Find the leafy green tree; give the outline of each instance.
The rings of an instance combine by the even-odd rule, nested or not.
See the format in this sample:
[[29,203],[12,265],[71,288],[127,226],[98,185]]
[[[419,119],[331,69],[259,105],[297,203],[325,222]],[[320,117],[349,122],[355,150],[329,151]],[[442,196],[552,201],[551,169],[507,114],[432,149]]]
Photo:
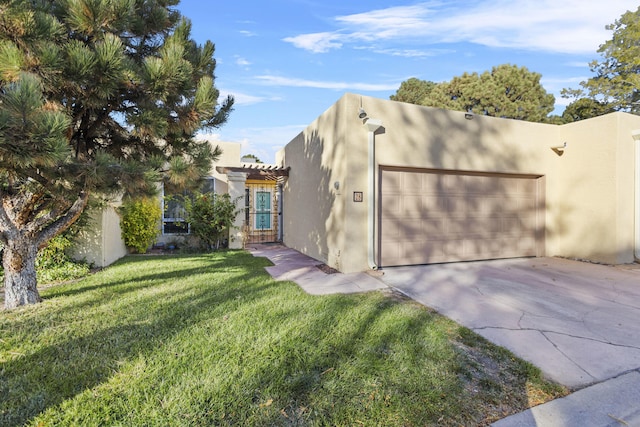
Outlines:
[[191,234],[199,239],[205,249],[219,249],[222,239],[228,238],[228,234],[232,227],[238,211],[236,205],[229,194],[204,193],[196,193],[192,197],[185,200],[185,209],[187,212],[187,219],[190,225]]
[[[549,113],[554,109],[555,99],[553,95],[546,92],[540,82],[541,74],[530,71],[526,68],[508,64],[503,64],[481,74],[475,73],[468,73],[455,77],[451,81],[436,84],[428,90],[426,96],[412,99],[420,99],[416,104],[461,111],[471,112],[476,114],[538,122],[545,122]],[[410,99],[407,93],[416,94],[417,90],[409,91],[409,87],[419,87],[417,82],[408,83],[408,81],[401,84],[401,90],[405,84],[404,90],[398,92],[395,96],[400,96]]]
[[612,24],[607,26],[607,30],[613,31],[612,38],[601,45],[597,51],[602,57],[601,61],[595,60],[590,63],[590,68],[595,76],[581,83],[582,89],[565,89],[562,96],[578,98],[586,96],[611,108],[604,111],[625,111],[640,114],[640,7],[634,12],[628,11]]
[[402,82],[396,94],[390,96],[390,100],[420,105],[424,105],[423,102],[427,99],[436,85],[436,83],[412,77],[407,80]]
[[197,130],[204,127],[215,128],[225,123],[234,101],[229,97],[218,104],[219,93],[214,84],[214,46],[210,41],[200,46],[190,38],[190,23],[175,10],[178,0],[14,0],[0,2],[0,239],[4,247],[5,308],[40,302],[36,283],[35,262],[38,249],[72,225],[92,200],[117,195],[127,198],[142,194],[152,194],[157,187],[156,182],[164,177],[168,186],[188,186],[207,171],[221,151],[193,138]]

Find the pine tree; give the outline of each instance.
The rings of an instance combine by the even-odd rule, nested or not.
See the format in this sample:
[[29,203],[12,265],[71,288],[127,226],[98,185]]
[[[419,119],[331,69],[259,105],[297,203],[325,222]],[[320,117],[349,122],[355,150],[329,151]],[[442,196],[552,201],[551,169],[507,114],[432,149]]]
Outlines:
[[190,23],[175,10],[178,0],[0,0],[0,240],[3,246],[5,308],[40,302],[34,269],[37,251],[74,223],[86,207],[95,200],[116,195],[126,198],[154,193],[158,181],[164,178],[169,186],[183,187],[192,184],[207,172],[220,151],[194,139],[195,132],[203,127],[216,128],[225,123],[234,103],[230,96],[218,103],[219,93],[214,84],[214,46],[210,41],[198,46],[190,37]]
[[435,83],[410,79],[402,83],[399,90],[390,98],[422,105],[460,111],[471,112],[476,114],[538,122],[545,122],[549,113],[554,109],[555,98],[544,89],[540,82],[541,75],[530,71],[526,68],[508,64],[502,64],[482,73],[463,73],[463,75],[454,77],[450,82]]
[[612,37],[601,45],[598,50],[602,57],[601,61],[596,60],[590,63],[590,68],[595,76],[581,83],[582,89],[563,89],[563,96],[578,100],[585,96],[591,99],[596,103],[607,107],[602,109],[602,113],[613,111],[627,111],[636,114],[640,113],[640,7],[635,11],[628,11],[612,24],[605,28],[613,32]]

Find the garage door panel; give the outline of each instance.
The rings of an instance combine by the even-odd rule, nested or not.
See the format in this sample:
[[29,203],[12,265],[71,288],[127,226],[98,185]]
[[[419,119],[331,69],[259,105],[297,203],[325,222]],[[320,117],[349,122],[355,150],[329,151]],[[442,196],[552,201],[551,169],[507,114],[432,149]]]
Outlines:
[[389,216],[398,216],[400,212],[401,208],[401,203],[402,197],[396,194],[388,194],[384,195],[383,194],[384,202],[382,205],[382,217]]
[[425,204],[429,201],[424,200],[424,196],[420,194],[416,194],[414,195],[406,195],[402,197],[401,202],[401,206],[400,211],[401,215],[409,217],[420,218],[425,212]]
[[411,170],[386,170],[382,167],[381,178],[380,260],[382,266],[418,264],[527,256],[535,256],[542,253],[540,246],[543,227],[541,211],[543,198],[538,194],[540,186],[537,177],[491,174],[472,174]]
[[424,236],[428,236],[432,239],[438,239],[443,238],[446,234],[446,229],[447,219],[442,217],[436,217],[434,218],[426,218],[419,220],[421,225],[421,232],[417,234],[415,238],[418,238],[422,240],[426,240]]
[[420,195],[424,194],[423,181],[421,176],[416,174],[409,175],[403,175],[401,179],[401,183],[403,190],[404,194],[415,194]]

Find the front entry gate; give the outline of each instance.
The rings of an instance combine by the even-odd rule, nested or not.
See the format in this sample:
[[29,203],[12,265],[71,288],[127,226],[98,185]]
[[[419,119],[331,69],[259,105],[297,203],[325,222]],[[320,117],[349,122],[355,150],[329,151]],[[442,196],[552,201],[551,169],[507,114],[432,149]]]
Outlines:
[[244,227],[245,243],[266,243],[279,241],[279,225],[278,194],[276,182],[270,181],[261,181],[255,182],[247,181],[247,185],[245,191],[245,201],[244,205],[245,221]]

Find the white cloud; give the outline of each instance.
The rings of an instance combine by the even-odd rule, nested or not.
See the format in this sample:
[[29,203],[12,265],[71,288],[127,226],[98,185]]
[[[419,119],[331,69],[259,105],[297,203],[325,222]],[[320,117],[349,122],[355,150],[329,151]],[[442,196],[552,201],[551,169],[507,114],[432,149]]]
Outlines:
[[342,42],[338,41],[346,37],[337,33],[323,32],[325,33],[318,33],[304,34],[292,37],[288,37],[282,40],[291,43],[296,47],[308,50],[314,53],[325,53],[332,49],[342,47]]
[[451,50],[439,49],[420,50],[412,49],[391,48],[385,49],[381,49],[374,47],[363,47],[360,49],[366,49],[372,51],[376,53],[384,54],[397,57],[416,58],[433,57],[444,53],[448,53],[452,52]]
[[561,107],[565,107],[569,105],[572,101],[573,103],[573,99],[564,98],[558,95],[556,95],[555,98],[555,103],[556,109],[559,105]]
[[270,75],[260,75],[255,78],[267,85],[275,86],[296,87],[301,87],[336,90],[348,90],[371,91],[383,91],[396,90],[399,86],[401,82],[393,82],[389,84],[380,84],[360,83],[321,81],[294,78],[290,78]]
[[241,56],[236,56],[236,64],[243,67],[247,67],[252,64],[250,62],[244,58],[240,57]]
[[475,3],[431,1],[409,6],[397,6],[334,18],[335,31],[305,34],[284,38],[289,42],[300,48],[319,53],[364,42],[390,43],[409,40],[421,43],[425,47],[435,44],[444,43],[470,42],[493,47],[515,48],[563,53],[595,53],[600,44],[611,37],[611,33],[604,28],[628,10],[636,10],[637,2],[630,0],[566,0],[562,1],[552,0],[482,0]]
[[569,66],[567,67],[585,68],[589,68],[589,63],[587,62],[573,61],[569,61],[571,62],[567,62],[563,65]]
[[251,31],[245,30],[240,30],[239,33],[247,37],[253,37],[257,35],[256,33]]

